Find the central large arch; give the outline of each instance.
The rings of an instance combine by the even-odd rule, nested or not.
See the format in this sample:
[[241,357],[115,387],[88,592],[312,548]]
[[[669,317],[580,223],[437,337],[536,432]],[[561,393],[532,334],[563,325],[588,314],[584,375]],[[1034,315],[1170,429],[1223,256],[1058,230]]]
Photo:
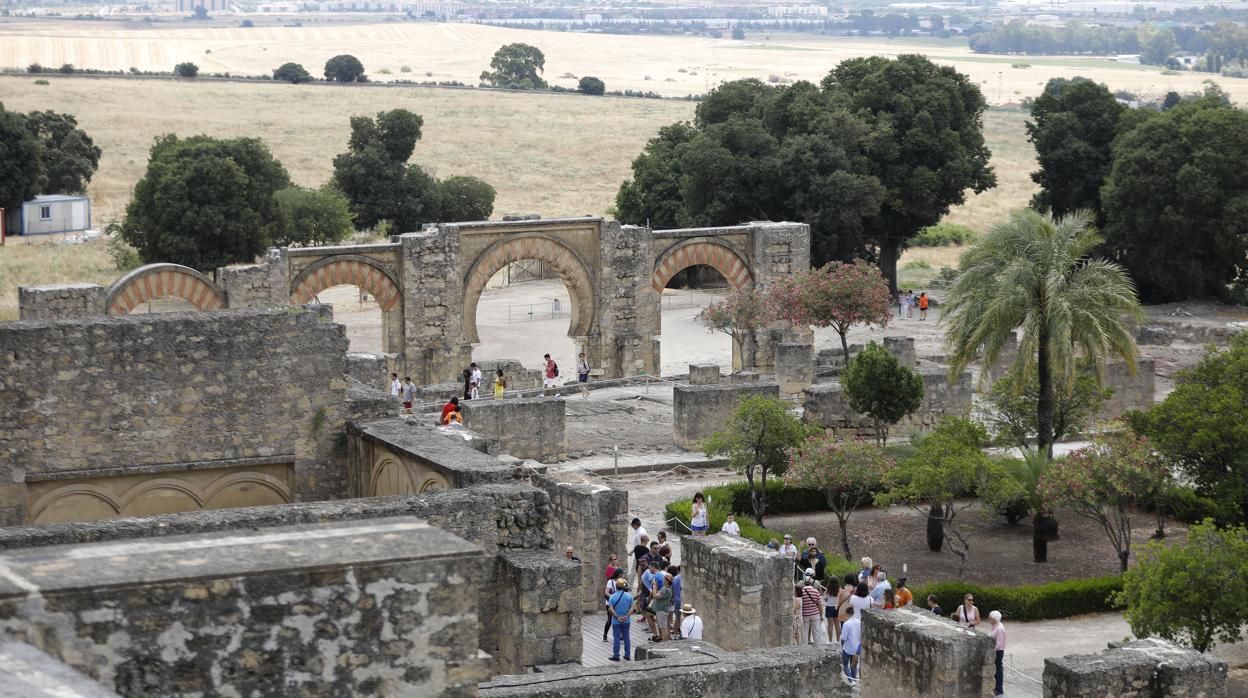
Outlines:
[[492,276],[510,263],[531,259],[544,261],[557,271],[569,290],[571,297],[571,320],[569,336],[582,337],[590,335],[593,324],[596,296],[592,277],[586,265],[574,251],[556,239],[542,234],[530,234],[506,238],[493,244],[480,255],[469,269],[464,280],[463,326],[466,341],[471,344],[480,344],[476,320],[477,308],[481,293]]
[[379,261],[369,256],[357,254],[338,254],[322,258],[304,268],[292,279],[290,301],[293,305],[310,303],[322,291],[340,285],[353,285],[372,295],[381,311],[382,319],[382,348],[385,353],[397,353],[403,351],[403,294],[402,287],[396,274]]

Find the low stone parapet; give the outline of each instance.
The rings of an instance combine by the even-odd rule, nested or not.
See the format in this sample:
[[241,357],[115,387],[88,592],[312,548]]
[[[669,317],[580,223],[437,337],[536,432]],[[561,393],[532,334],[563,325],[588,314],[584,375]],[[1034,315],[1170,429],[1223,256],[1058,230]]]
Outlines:
[[1207,698],[1226,695],[1227,663],[1211,655],[1194,651],[1157,638],[1148,638],[1125,643],[1111,643],[1110,648],[1098,654],[1073,655],[1045,659],[1043,678],[1043,695],[1047,698],[1100,698],[1104,696],[1123,698]]
[[994,643],[991,637],[971,630],[924,610],[902,608],[887,610],[869,610],[862,613],[861,698],[894,698],[898,696],[919,696],[943,698],[967,698],[992,695],[994,679],[993,655]]
[[86,283],[62,284],[18,288],[20,320],[55,320],[103,315],[107,289],[101,285]]
[[461,402],[465,426],[499,442],[502,451],[512,456],[552,463],[565,453],[565,404],[562,399],[549,397],[497,400],[487,398]]
[[775,383],[763,383],[747,382],[743,383],[689,386],[675,385],[673,397],[673,425],[675,446],[687,450],[700,450],[702,440],[714,432],[724,429],[729,418],[746,395],[760,395],[775,398],[779,397],[779,386]]
[[[970,372],[962,372],[950,381],[947,368],[928,364],[918,370],[923,381],[924,393],[920,408],[890,427],[889,435],[900,436],[912,429],[929,432],[944,416],[964,416],[971,410],[973,385]],[[869,438],[875,436],[873,419],[851,410],[842,385],[838,380],[814,385],[802,391],[803,419],[807,422],[831,430],[839,436],[850,438]]]

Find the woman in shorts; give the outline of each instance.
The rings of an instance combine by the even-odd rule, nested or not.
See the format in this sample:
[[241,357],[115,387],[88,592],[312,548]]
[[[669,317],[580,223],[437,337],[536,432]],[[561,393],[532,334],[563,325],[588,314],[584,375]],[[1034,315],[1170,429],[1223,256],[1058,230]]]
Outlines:
[[701,492],[697,492],[694,496],[691,511],[691,529],[694,536],[704,536],[709,528],[708,509],[706,505],[704,496]]

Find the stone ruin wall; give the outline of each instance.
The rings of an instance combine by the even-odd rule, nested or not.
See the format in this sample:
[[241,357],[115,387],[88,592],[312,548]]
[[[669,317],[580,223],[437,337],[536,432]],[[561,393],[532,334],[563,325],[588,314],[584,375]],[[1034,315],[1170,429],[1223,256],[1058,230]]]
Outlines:
[[[258,470],[286,492],[280,499],[314,500],[345,496],[345,470],[333,454],[335,438],[344,423],[344,358],[347,342],[342,327],[332,322],[327,309],[297,308],[265,311],[201,312],[5,323],[0,335],[0,461],[7,463],[0,474],[0,525],[26,523],[35,494],[62,492],[61,485],[110,488],[119,476],[168,476],[207,499],[213,487],[192,480],[199,470],[222,474]],[[113,492],[121,503],[136,490]]]
[[754,542],[726,534],[714,534],[706,537],[685,536],[682,540],[682,598],[694,606],[704,620],[704,639],[726,650],[739,651],[788,645],[791,641],[792,625],[792,562]]
[[572,546],[586,568],[581,580],[583,608],[596,609],[602,604],[602,594],[605,581],[597,571],[605,567],[609,554],[616,553],[621,561],[628,559],[626,532],[630,519],[627,492],[614,490],[602,485],[563,483],[545,475],[534,474],[531,478],[532,485],[546,492],[557,515],[551,517],[551,533],[554,540],[556,552],[561,554],[568,545]]

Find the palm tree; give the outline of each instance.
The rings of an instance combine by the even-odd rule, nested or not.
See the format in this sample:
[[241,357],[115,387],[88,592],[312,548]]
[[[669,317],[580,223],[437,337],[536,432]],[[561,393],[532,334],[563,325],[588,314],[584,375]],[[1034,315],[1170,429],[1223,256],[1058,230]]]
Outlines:
[[1052,461],[1044,450],[1028,448],[1023,451],[1021,459],[1011,459],[1005,462],[1004,466],[1008,476],[1019,486],[1021,499],[1025,502],[1033,517],[1033,561],[1038,562],[1047,562],[1047,545],[1050,540],[1056,540],[1058,525],[1051,512],[1045,509],[1043,500],[1040,494],[1039,485]]
[[947,298],[941,321],[947,323],[946,347],[951,360],[951,372],[959,372],[976,359],[981,347],[984,365],[994,365],[1014,329],[1023,328],[1013,374],[1025,377],[1034,365],[1040,383],[1037,404],[1037,448],[1052,459],[1055,383],[1068,390],[1077,376],[1078,360],[1100,360],[1118,356],[1135,372],[1136,345],[1126,317],[1142,318],[1134,284],[1124,269],[1115,263],[1088,256],[1103,240],[1092,227],[1093,213],[1079,210],[1059,219],[1028,209],[1011,215],[960,257],[960,272]]

